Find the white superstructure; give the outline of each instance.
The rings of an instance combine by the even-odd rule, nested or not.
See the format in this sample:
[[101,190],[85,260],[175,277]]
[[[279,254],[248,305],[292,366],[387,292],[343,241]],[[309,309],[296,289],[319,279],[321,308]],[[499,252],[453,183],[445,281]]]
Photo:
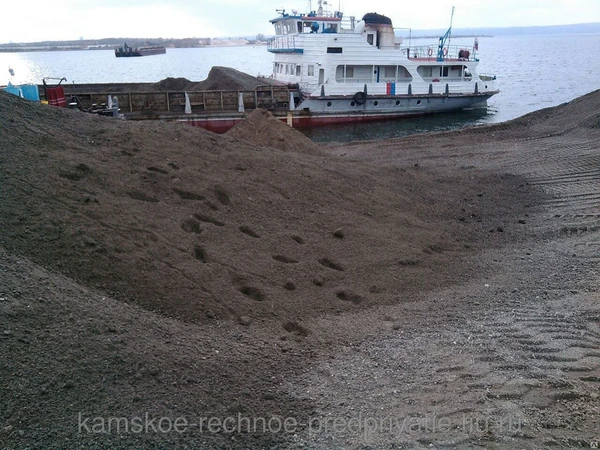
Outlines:
[[436,112],[484,105],[487,99],[498,92],[495,77],[477,75],[477,44],[470,48],[450,47],[446,45],[451,29],[442,37],[437,45],[413,47],[406,45],[396,35],[390,18],[374,13],[366,14],[360,21],[343,17],[342,13],[324,11],[319,1],[319,9],[304,15],[280,13],[280,17],[272,20],[277,35],[269,42],[268,50],[274,54],[273,78],[285,84],[298,84],[303,97],[297,99],[291,109],[322,114],[352,113],[356,115],[403,115]]

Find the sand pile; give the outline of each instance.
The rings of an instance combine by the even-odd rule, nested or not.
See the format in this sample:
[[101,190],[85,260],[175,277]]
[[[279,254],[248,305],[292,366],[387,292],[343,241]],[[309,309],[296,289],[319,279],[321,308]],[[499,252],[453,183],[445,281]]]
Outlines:
[[198,82],[189,80],[183,77],[168,77],[158,82],[154,83],[80,84],[74,84],[67,83],[65,86],[65,92],[69,95],[74,95],[82,93],[92,93],[96,92],[100,93],[109,92],[116,93],[125,92],[163,92],[168,91],[177,92],[209,90],[253,90],[258,86],[263,86],[273,84],[278,84],[274,80],[266,78],[257,78],[232,68],[216,66],[212,68],[206,80]]
[[261,78],[257,78],[245,73],[229,67],[216,66],[212,67],[206,79],[196,84],[193,90],[199,91],[206,90],[253,90],[258,86],[263,86],[268,83],[268,80]]
[[[591,227],[566,236],[533,182],[505,171],[541,164],[550,189],[581,185],[582,206],[594,211],[598,132],[588,127],[597,117],[598,94],[527,119],[527,128],[518,123],[331,149],[337,156],[282,150],[175,124],[127,122],[30,103],[0,91],[0,375],[6,395],[0,395],[0,440],[5,448],[332,448],[330,433],[297,433],[202,433],[196,428],[184,433],[77,432],[77,412],[86,418],[185,417],[193,423],[208,417],[298,418],[354,417],[358,410],[379,417],[383,404],[392,417],[412,417],[417,410],[450,415],[460,433],[466,417],[506,419],[506,398],[531,426],[529,435],[490,435],[494,442],[557,443],[588,442],[594,431],[597,403],[592,396],[598,372],[594,354],[578,352],[597,341],[597,314],[579,315],[580,302],[596,303],[594,236]],[[576,428],[559,428],[552,441],[545,430],[571,416],[574,407],[583,413],[574,420],[589,432],[585,440],[568,440]],[[446,441],[481,445],[478,432]],[[406,437],[431,446],[431,429]],[[535,396],[523,395],[523,382],[535,380]],[[560,292],[567,293],[566,311],[558,309]],[[577,173],[555,171],[554,160]],[[550,353],[563,342],[571,353]],[[579,123],[584,126],[575,133],[564,132]],[[549,138],[547,120],[556,124]],[[341,447],[362,445],[360,438]],[[558,247],[544,249],[554,239]]]
[[597,128],[600,123],[600,90],[597,90],[556,107],[547,108],[533,112],[507,122],[495,125],[498,130],[506,130],[506,136],[513,139],[517,137],[529,138],[532,134],[547,135],[565,134],[579,127],[588,128]]
[[[494,179],[474,179],[470,173],[440,176],[415,167],[382,169],[309,154],[314,150],[292,130],[259,112],[251,116],[249,124],[272,123],[274,140],[266,139],[269,145],[284,143],[288,151],[251,144],[256,136],[237,141],[187,126],[165,123],[120,121],[28,103],[3,93],[0,103],[0,166],[0,245],[29,257],[41,265],[120,298],[187,320],[208,320],[246,316],[256,320],[277,314],[279,326],[316,314],[402,300],[398,293],[455,280],[455,275],[439,270],[458,255],[471,253],[495,214],[504,214],[498,188],[472,205],[466,201]],[[466,204],[481,218],[477,221],[459,222]],[[512,180],[498,181],[507,185],[504,197],[516,188]],[[288,141],[303,142],[299,148]]]
[[304,135],[278,119],[272,115],[269,111],[262,109],[257,109],[248,115],[243,122],[240,123],[226,133],[228,136],[260,146],[265,146],[285,151],[292,151],[301,153],[318,155],[323,154],[317,145]]
[[176,78],[168,77],[152,85],[155,91],[188,91],[193,90],[196,83],[182,77]]

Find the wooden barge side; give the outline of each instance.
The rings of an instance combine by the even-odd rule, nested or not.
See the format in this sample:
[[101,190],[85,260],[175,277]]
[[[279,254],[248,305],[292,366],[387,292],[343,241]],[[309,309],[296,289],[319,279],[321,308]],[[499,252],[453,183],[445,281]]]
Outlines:
[[[155,116],[174,114],[180,115],[185,114],[186,92],[182,91],[157,91],[152,83],[126,83],[122,84],[67,84],[63,85],[67,103],[76,102],[80,109],[89,110],[107,104],[109,96],[117,97],[121,114],[133,118],[140,115]],[[253,110],[259,108],[270,110],[287,110],[289,106],[290,95],[299,96],[299,91],[285,86],[260,86],[253,90],[225,90],[203,91],[187,91],[192,114],[198,113],[203,114],[225,112],[240,112],[240,95],[243,103],[243,109]],[[39,86],[40,98],[45,99],[43,86]]]

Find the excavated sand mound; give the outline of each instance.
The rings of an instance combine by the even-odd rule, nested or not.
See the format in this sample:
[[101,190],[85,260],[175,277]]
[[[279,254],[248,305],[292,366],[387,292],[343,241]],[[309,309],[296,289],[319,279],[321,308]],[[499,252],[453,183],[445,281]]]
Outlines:
[[[240,125],[238,140],[177,124],[123,121],[34,104],[0,91],[0,441],[3,448],[352,448],[365,444],[365,431],[335,433],[332,418],[384,418],[424,418],[427,422],[411,422],[399,445],[483,446],[509,442],[519,447],[578,446],[597,438],[598,327],[596,227],[574,228],[582,220],[597,220],[599,91],[560,107],[496,126],[335,147],[322,156],[253,144],[261,136]],[[262,431],[207,432],[206,418],[294,419],[301,425],[318,421],[319,431],[302,425],[294,434]],[[294,132],[258,112],[246,123],[295,141]],[[374,449],[398,440],[398,430],[369,434]],[[151,418],[145,432],[125,431],[120,419]],[[188,418],[189,430],[164,432],[161,419]],[[430,427],[432,416],[450,420],[453,435]],[[511,426],[502,429],[513,413],[528,426],[525,434]]]
[[240,123],[226,133],[226,135],[261,146],[265,146],[282,150],[317,155],[322,153],[318,146],[305,136],[285,123],[273,116],[269,111],[262,109],[257,109],[248,115],[243,122]]
[[[432,268],[447,265],[446,253],[464,252],[463,239],[476,248],[477,231],[487,232],[486,222],[465,224],[456,220],[468,192],[492,181],[473,179],[467,173],[440,177],[414,167],[385,169],[349,163],[339,158],[312,155],[318,151],[307,139],[263,111],[254,112],[229,138],[188,126],[158,122],[128,122],[30,103],[0,92],[0,244],[54,270],[120,298],[190,321],[247,316],[258,319],[276,313],[289,320],[320,312],[396,301],[394,292],[432,284],[432,270],[441,284],[447,273]],[[496,189],[477,203],[482,218],[505,213],[495,195],[509,197],[513,182],[500,180],[507,190]],[[333,235],[340,228],[344,237]],[[398,272],[411,272],[398,279]]]

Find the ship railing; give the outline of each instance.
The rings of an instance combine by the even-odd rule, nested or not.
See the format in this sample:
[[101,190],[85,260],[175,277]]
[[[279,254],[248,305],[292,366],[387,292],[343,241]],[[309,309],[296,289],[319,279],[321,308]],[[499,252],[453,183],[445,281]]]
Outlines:
[[268,51],[275,52],[301,52],[301,49],[296,46],[296,35],[288,35],[286,36],[277,36],[268,40],[267,43],[267,47]]
[[496,75],[485,73],[480,73],[479,76],[480,80],[485,81],[493,81],[497,80]]
[[[443,49],[444,60],[472,61],[476,61],[476,50],[471,47],[461,46],[445,46]],[[430,45],[428,46],[420,46],[408,47],[401,49],[412,59],[420,59],[437,60],[439,50],[437,45]]]
[[[410,83],[397,83],[391,82],[392,86],[387,85],[383,83],[367,83],[369,97],[380,98],[390,96],[408,97],[413,96],[426,96],[430,95],[439,96],[458,95],[465,96],[488,93],[497,90],[496,82],[487,82],[474,77],[462,79],[450,78],[428,79],[421,81],[417,81]],[[361,91],[364,85],[351,83],[345,85],[341,83],[337,85],[339,96],[346,96],[351,99],[357,91]],[[314,88],[312,96],[316,97],[320,96],[320,89]],[[328,94],[328,89],[325,85],[325,93]]]
[[341,22],[340,29],[350,31],[354,30],[357,22],[355,16],[344,16]]

